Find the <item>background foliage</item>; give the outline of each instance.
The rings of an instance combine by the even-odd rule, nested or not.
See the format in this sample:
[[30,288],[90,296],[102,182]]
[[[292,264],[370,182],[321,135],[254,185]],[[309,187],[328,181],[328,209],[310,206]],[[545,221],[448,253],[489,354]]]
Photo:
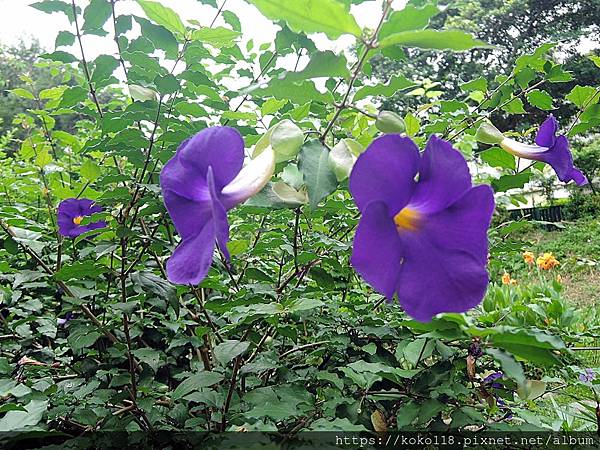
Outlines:
[[[360,30],[348,8],[361,0],[300,0],[290,9],[273,0],[248,0],[281,27],[273,43],[242,42],[241,20],[222,3],[202,1],[215,7],[214,16],[199,23],[179,17],[166,3],[138,0],[146,16],[120,14],[118,1],[92,0],[82,8],[61,0],[42,0],[31,6],[49,14],[67,14],[72,26],[57,36],[55,50],[43,53],[38,47],[3,49],[2,158],[0,162],[1,286],[0,431],[37,431],[36,437],[60,431],[74,435],[93,430],[266,430],[292,436],[302,430],[473,429],[523,429],[584,430],[596,427],[593,385],[578,378],[593,362],[588,352],[569,350],[595,344],[598,324],[594,304],[573,305],[557,277],[577,274],[577,253],[585,238],[575,233],[555,249],[525,232],[528,225],[498,216],[490,233],[492,285],[481,307],[464,315],[446,314],[426,324],[410,320],[396,304],[388,306],[351,269],[348,259],[358,216],[344,178],[357,154],[380,133],[379,110],[392,109],[404,119],[405,133],[421,145],[434,133],[452,141],[468,160],[476,181],[493,184],[499,205],[517,204],[523,197],[511,189],[523,187],[544,165],[527,166],[501,150],[476,143],[474,134],[481,121],[490,118],[502,129],[526,141],[548,112],[555,112],[572,140],[580,139],[578,161],[591,179],[597,143],[586,146],[599,123],[598,56],[577,54],[572,43],[583,34],[597,41],[598,2],[525,2],[458,2],[443,10],[435,1],[411,0],[405,10],[394,10],[385,1],[377,30]],[[227,123],[242,132],[248,152],[261,140],[274,140],[266,132],[279,122],[286,141],[300,129],[300,143],[278,164],[275,178],[260,194],[232,213],[230,250],[234,263],[230,269],[216,253],[209,275],[197,289],[168,283],[163,265],[179,240],[161,201],[158,173],[182,140],[208,126]],[[107,219],[109,228],[70,240],[58,236],[55,214],[60,200],[83,196],[104,205],[105,212],[87,220]],[[550,274],[527,267],[519,255],[525,249],[552,250],[561,258],[576,258]],[[310,36],[321,31],[332,40],[345,33],[357,37],[353,53],[318,51]],[[87,59],[84,37],[89,34],[114,39],[114,53]],[[277,62],[290,54],[303,63],[287,71]],[[329,153],[339,145],[343,163],[332,166]],[[508,270],[519,285],[501,285],[500,278]],[[485,377],[500,370],[503,377],[493,385]],[[581,260],[598,261],[596,247]],[[598,231],[595,220],[580,226]]]

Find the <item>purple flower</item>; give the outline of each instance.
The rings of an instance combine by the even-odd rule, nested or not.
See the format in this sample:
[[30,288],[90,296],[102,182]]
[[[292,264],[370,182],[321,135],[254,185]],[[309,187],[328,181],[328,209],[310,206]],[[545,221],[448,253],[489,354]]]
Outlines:
[[583,185],[588,183],[587,179],[580,170],[574,167],[572,155],[569,148],[569,143],[565,135],[556,135],[558,128],[558,121],[550,114],[540,127],[535,140],[537,145],[529,145],[521,143],[509,138],[505,138],[500,141],[500,145],[503,149],[512,154],[521,158],[544,162],[552,166],[560,180],[565,183],[574,180],[577,185]]
[[486,269],[488,250],[487,232],[494,207],[493,191],[486,185],[473,187],[466,160],[447,142],[432,135],[422,156],[411,139],[393,135],[386,135],[375,140],[358,159],[350,176],[349,188],[362,215],[356,232],[351,262],[364,279],[391,301],[396,293],[400,303],[409,315],[420,321],[429,321],[435,315],[442,312],[464,312],[480,303],[485,293],[489,281]]
[[68,312],[65,316],[64,318],[58,318],[57,321],[58,326],[65,326],[71,319],[72,321],[73,316],[72,312]]
[[228,127],[211,127],[203,130],[180,145],[175,154],[165,165],[160,174],[160,182],[167,210],[181,238],[180,243],[167,263],[167,273],[170,281],[179,284],[198,284],[204,279],[210,267],[216,243],[228,262],[229,254],[226,246],[229,236],[229,226],[226,211],[243,202],[261,190],[270,179],[274,171],[275,161],[273,150],[269,147],[243,169],[244,143],[242,137],[235,129]]
[[590,368],[586,368],[584,373],[579,374],[579,380],[582,382],[586,383],[590,383],[595,380],[596,375],[594,371]]
[[87,225],[80,225],[84,218],[103,211],[102,207],[94,203],[94,201],[87,199],[81,199],[71,198],[63,201],[59,204],[57,214],[57,219],[60,235],[67,237],[74,238],[89,231],[106,227],[107,223],[103,221],[94,222]]
[[486,384],[493,388],[501,388],[504,386],[500,383],[496,382],[496,380],[503,377],[503,373],[501,372],[495,372],[485,377],[482,381],[483,384]]

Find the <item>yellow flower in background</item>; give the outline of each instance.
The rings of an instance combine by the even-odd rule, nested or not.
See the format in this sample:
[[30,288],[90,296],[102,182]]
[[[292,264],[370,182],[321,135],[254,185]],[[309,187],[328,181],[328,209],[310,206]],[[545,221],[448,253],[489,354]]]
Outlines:
[[510,279],[510,283],[508,283],[512,286],[514,286],[518,284],[517,280],[513,279]]
[[538,267],[544,270],[549,270],[559,265],[560,263],[553,255],[550,251],[550,253],[545,253],[537,257],[536,263]]
[[559,284],[560,283],[562,282],[562,278],[560,274],[556,276],[556,280]]
[[535,254],[529,251],[525,251],[522,256],[525,262],[530,265],[534,264],[535,260]]
[[510,274],[509,274],[505,272],[502,277],[502,283],[506,285],[510,284],[511,279]]

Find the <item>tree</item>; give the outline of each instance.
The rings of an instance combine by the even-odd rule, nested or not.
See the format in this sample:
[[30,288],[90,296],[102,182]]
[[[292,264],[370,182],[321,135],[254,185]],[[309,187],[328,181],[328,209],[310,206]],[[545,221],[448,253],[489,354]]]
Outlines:
[[[476,49],[462,53],[433,52],[416,49],[406,49],[406,58],[401,61],[383,57],[373,58],[373,72],[376,77],[383,79],[399,72],[414,80],[436,80],[442,84],[431,88],[443,92],[444,99],[453,99],[461,93],[459,86],[462,82],[481,77],[492,81],[497,75],[509,75],[518,56],[533,51],[543,43],[557,42],[557,53],[564,62],[564,70],[572,72],[572,81],[544,87],[554,99],[563,96],[570,91],[575,84],[598,84],[598,71],[594,64],[579,53],[578,42],[584,37],[596,44],[600,42],[600,28],[596,20],[600,13],[600,0],[573,1],[564,0],[461,0],[453,3],[430,21],[433,28],[456,28],[471,32],[484,41],[494,45],[494,49]],[[385,108],[402,110],[416,107],[421,101],[415,97],[396,95],[383,104]],[[498,124],[512,129],[523,122],[521,117],[500,115]],[[562,103],[554,113],[560,120],[573,114],[573,105]],[[542,119],[542,115],[537,111],[538,117],[527,114],[533,123]],[[431,3],[423,0],[414,0],[409,4],[420,5]]]
[[[0,137],[9,134],[16,138],[23,138],[24,130],[14,127],[13,122],[14,118],[30,109],[38,108],[39,105],[35,98],[31,99],[24,96],[15,95],[12,90],[19,88],[25,88],[34,94],[65,82],[65,77],[70,78],[64,68],[58,68],[55,62],[44,61],[40,62],[39,56],[45,52],[36,39],[29,43],[22,42],[12,46],[0,46]],[[56,129],[71,129],[73,125],[72,118],[61,116],[57,118]],[[27,82],[24,77],[28,77],[31,82]]]

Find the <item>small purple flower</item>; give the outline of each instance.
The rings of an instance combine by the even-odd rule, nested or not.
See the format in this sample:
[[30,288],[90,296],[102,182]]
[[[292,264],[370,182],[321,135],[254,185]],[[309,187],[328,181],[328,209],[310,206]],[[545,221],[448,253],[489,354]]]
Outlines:
[[167,263],[167,273],[170,281],[177,284],[199,284],[206,276],[211,264],[216,242],[228,262],[229,256],[226,244],[229,238],[229,225],[227,217],[227,211],[246,200],[261,190],[271,178],[275,167],[275,155],[270,147],[242,169],[244,158],[244,142],[238,131],[232,128],[219,126],[205,129],[181,144],[173,157],[165,165],[160,174],[160,183],[166,208],[181,238],[180,243]]
[[584,373],[579,374],[579,380],[582,382],[586,383],[590,383],[595,380],[596,376],[595,372],[591,369],[590,368],[586,368]]
[[71,319],[72,321],[73,316],[72,312],[68,312],[65,316],[64,318],[58,318],[57,321],[58,326],[65,326]]
[[503,373],[501,372],[495,372],[485,377],[482,381],[483,384],[489,385],[489,387],[496,388],[501,388],[504,386],[500,383],[495,381],[503,377]]
[[94,203],[94,201],[87,199],[81,199],[71,198],[63,201],[59,204],[57,214],[57,219],[60,235],[67,237],[74,238],[89,231],[106,227],[107,223],[104,221],[95,222],[87,225],[80,225],[84,218],[103,211],[102,207]]
[[486,291],[489,279],[486,269],[488,250],[487,233],[494,207],[493,189],[486,185],[473,187],[465,158],[447,142],[432,135],[422,156],[412,140],[398,135],[386,135],[375,140],[358,158],[350,177],[349,188],[362,215],[355,235],[351,263],[364,279],[391,301],[396,293],[400,303],[409,315],[420,321],[430,321],[434,315],[444,312],[464,312],[480,303]]
[[577,185],[584,185],[588,182],[586,178],[580,170],[574,167],[573,162],[573,158],[569,147],[569,143],[565,135],[556,135],[558,128],[558,121],[550,114],[540,127],[535,140],[537,145],[532,145],[524,144],[509,138],[505,138],[499,143],[502,148],[508,152],[521,158],[544,162],[552,166],[559,179],[563,182],[575,181]]

